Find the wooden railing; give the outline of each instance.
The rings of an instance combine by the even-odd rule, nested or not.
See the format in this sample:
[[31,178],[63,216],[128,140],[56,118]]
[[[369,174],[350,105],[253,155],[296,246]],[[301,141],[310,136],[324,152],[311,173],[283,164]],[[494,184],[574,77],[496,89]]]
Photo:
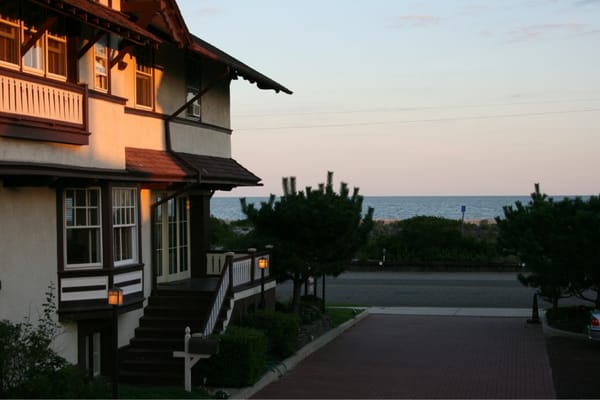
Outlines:
[[84,126],[84,89],[77,86],[67,88],[61,85],[60,87],[46,83],[42,83],[35,81],[6,75],[6,73],[0,73],[0,112],[18,115],[32,116],[44,119]]
[[87,144],[88,128],[88,101],[87,86],[45,79],[32,75],[0,68],[0,116],[5,123],[14,124],[20,126],[29,126],[39,129],[45,129],[52,132],[48,134],[29,132],[25,134],[11,133],[2,133],[6,136],[23,137],[30,139],[48,140],[53,141],[52,131],[54,134],[55,141],[78,144]]
[[[242,254],[238,254],[231,252],[215,252],[207,253],[207,275],[221,275],[217,286],[217,290],[213,298],[209,314],[204,325],[203,335],[207,336],[213,333],[226,300],[228,291],[253,283],[259,283],[261,280],[261,271],[258,266],[258,261],[261,257],[267,259],[267,264],[270,264],[271,257],[270,250],[258,252],[254,249],[249,249],[248,253]],[[263,271],[265,277],[269,276],[269,267]]]
[[221,273],[221,277],[219,281],[218,288],[213,299],[211,307],[211,311],[207,318],[203,332],[203,336],[208,336],[213,333],[229,289],[232,284],[232,280],[231,269],[233,253],[225,253],[225,261]]

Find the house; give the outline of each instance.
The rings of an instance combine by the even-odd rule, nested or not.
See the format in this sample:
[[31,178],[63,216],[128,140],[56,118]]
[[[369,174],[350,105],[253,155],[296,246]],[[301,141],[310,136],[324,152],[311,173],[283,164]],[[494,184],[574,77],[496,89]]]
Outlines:
[[[94,374],[110,375],[113,358],[111,326],[113,310],[107,302],[108,288],[122,288],[124,303],[117,307],[122,380],[136,381],[162,375],[166,382],[177,381],[183,372],[171,355],[182,344],[185,325],[195,332],[209,333],[223,328],[232,318],[258,306],[259,301],[274,302],[275,283],[267,271],[262,293],[257,259],[270,260],[268,248],[241,253],[211,252],[209,245],[210,198],[215,192],[260,185],[260,178],[231,158],[230,82],[242,77],[259,88],[292,94],[287,88],[190,33],[174,0],[3,0],[0,7],[0,318],[18,322],[29,316],[35,321],[51,284],[55,289],[62,332],[53,345],[61,356]],[[159,368],[178,369],[172,376]]]

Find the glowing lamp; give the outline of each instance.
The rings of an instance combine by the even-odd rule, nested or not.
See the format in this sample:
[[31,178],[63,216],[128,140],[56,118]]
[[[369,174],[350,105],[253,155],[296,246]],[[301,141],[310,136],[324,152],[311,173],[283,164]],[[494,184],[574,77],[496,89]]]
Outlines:
[[123,290],[120,288],[112,288],[108,290],[108,304],[114,306],[123,304]]
[[267,268],[268,268],[268,259],[264,257],[262,257],[258,259],[258,265],[259,269],[263,270]]

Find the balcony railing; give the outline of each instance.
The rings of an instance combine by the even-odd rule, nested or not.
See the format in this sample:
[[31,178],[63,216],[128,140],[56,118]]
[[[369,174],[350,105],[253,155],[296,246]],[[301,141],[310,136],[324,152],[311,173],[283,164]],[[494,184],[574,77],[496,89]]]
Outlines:
[[[87,144],[89,135],[87,122],[88,104],[87,87],[68,83],[49,80],[30,75],[9,70],[0,69],[0,112],[1,122],[14,128],[2,130],[2,135],[6,136],[78,144]],[[23,126],[30,128],[25,130],[18,128]]]

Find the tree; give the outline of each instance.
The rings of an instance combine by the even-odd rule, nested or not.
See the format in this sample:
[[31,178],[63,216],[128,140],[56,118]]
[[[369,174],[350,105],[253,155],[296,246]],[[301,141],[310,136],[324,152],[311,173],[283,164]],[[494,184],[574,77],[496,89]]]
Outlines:
[[302,284],[310,277],[323,274],[336,276],[343,272],[361,244],[365,242],[373,224],[373,209],[370,207],[366,215],[362,217],[362,206],[363,198],[359,194],[359,189],[355,188],[351,196],[346,183],[341,183],[339,193],[333,190],[333,173],[329,171],[326,184],[320,184],[316,191],[307,186],[304,191],[297,192],[295,186],[295,178],[283,178],[283,195],[276,201],[274,194],[257,209],[253,204],[248,205],[242,198],[242,210],[254,227],[254,233],[258,241],[273,243],[277,265],[275,273],[280,280],[292,279],[293,283],[293,309],[298,312]]
[[[526,206],[517,201],[514,208],[510,206],[504,208],[505,219],[496,218],[499,229],[499,244],[505,252],[518,256],[532,272],[528,275],[520,274],[519,279],[524,285],[538,288],[539,294],[557,309],[559,299],[575,295],[586,300],[594,301],[585,297],[585,292],[590,288],[597,291],[600,286],[600,251],[597,244],[600,239],[600,199],[593,197],[587,202],[579,198],[572,199],[566,198],[558,202],[539,192],[539,185],[535,184],[535,191],[531,196],[531,200]],[[597,307],[600,303],[597,295],[595,300]]]

